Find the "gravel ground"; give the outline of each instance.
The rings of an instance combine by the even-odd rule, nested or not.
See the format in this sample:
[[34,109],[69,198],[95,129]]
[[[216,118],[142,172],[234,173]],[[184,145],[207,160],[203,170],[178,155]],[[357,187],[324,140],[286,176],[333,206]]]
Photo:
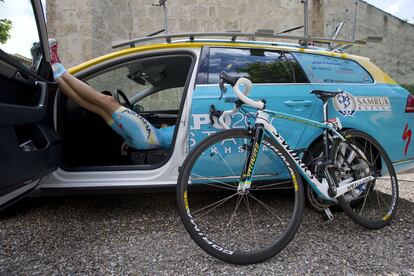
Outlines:
[[356,225],[342,213],[335,213],[334,221],[325,221],[322,216],[307,205],[301,227],[294,239],[279,255],[261,264],[245,266],[237,266],[224,263],[204,253],[190,238],[182,226],[175,208],[175,193],[104,196],[95,196],[40,198],[29,198],[3,212],[0,218],[0,275],[9,274],[127,274],[185,275],[240,274],[256,275],[314,273],[329,274],[403,274],[414,275],[414,174],[400,174],[400,197],[398,213],[391,226],[375,231],[364,230]]

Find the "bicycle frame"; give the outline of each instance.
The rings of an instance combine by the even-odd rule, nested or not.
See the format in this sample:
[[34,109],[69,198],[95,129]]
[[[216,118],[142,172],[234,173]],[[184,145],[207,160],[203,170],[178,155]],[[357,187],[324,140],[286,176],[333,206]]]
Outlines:
[[[266,133],[284,148],[286,152],[294,161],[301,174],[308,182],[317,194],[327,200],[335,200],[335,198],[344,194],[352,189],[375,179],[372,175],[349,183],[339,183],[335,197],[331,197],[328,192],[328,185],[327,180],[320,182],[317,178],[307,167],[302,161],[300,157],[292,150],[285,140],[270,122],[269,118],[272,117],[295,121],[323,129],[326,131],[330,131],[340,139],[345,142],[347,140],[335,129],[331,125],[284,113],[271,111],[272,110],[257,110],[257,116],[255,122],[256,133],[252,149],[245,164],[241,180],[239,184],[239,190],[244,190],[250,187],[253,176],[254,168],[259,150],[262,146],[262,144],[264,133]],[[263,134],[262,128],[265,130]]]

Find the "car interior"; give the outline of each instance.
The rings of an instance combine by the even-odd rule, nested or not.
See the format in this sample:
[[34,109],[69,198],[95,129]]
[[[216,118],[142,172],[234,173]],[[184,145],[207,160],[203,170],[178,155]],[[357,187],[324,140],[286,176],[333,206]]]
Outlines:
[[[108,95],[112,95],[123,105],[135,111],[146,119],[157,128],[174,125],[178,122],[188,80],[189,73],[193,58],[188,54],[170,54],[137,59],[119,64],[113,64],[100,69],[88,75],[79,77],[97,90]],[[124,141],[117,133],[113,131],[101,117],[80,107],[62,93],[59,93],[58,102],[58,130],[63,139],[63,145],[61,167],[67,170],[106,170],[109,166],[113,169],[151,169],[159,166],[168,160],[173,147],[177,129],[174,134],[173,143],[170,149],[160,149],[142,150],[129,147],[127,156],[121,155],[121,147]]]

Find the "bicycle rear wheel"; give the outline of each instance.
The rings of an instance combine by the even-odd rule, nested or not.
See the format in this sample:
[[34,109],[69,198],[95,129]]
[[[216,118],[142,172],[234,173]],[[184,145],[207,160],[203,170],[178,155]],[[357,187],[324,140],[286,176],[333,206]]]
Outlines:
[[342,181],[349,182],[372,175],[375,179],[352,190],[337,198],[340,206],[347,215],[357,223],[362,226],[371,229],[377,229],[388,225],[394,216],[397,209],[398,199],[398,186],[396,173],[390,160],[385,151],[378,142],[368,135],[362,132],[354,130],[349,130],[344,133],[346,141],[334,145],[331,152],[332,158],[339,167],[334,176],[337,183]]
[[177,189],[177,200],[180,216],[185,227],[193,240],[209,254],[224,261],[237,264],[247,264],[261,262],[273,256],[282,250],[291,240],[299,227],[304,206],[304,194],[300,176],[291,157],[284,154],[285,150],[269,138],[265,138],[257,156],[252,185],[249,190],[242,192],[237,190],[243,166],[251,147],[253,135],[246,130],[227,130],[211,136],[193,149],[181,168]]

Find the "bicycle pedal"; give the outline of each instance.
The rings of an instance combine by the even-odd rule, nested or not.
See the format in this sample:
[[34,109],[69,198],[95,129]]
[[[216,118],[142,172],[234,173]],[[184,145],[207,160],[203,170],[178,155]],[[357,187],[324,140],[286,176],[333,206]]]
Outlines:
[[325,208],[324,211],[328,219],[332,221],[333,219],[333,215],[330,209],[331,208]]

